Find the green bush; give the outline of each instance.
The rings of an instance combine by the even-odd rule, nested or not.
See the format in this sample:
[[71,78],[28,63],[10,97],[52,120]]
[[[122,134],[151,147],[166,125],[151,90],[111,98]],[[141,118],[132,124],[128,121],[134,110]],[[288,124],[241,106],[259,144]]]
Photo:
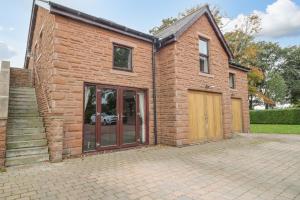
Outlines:
[[267,110],[256,110],[250,111],[250,123],[253,124],[300,124],[300,109],[296,108],[298,109],[287,109]]

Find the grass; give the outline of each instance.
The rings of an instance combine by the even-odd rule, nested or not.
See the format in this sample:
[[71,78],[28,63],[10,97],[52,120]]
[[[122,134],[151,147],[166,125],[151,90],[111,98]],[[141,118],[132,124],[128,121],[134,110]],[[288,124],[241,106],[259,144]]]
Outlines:
[[250,127],[251,133],[271,133],[288,134],[299,134],[300,136],[300,125],[295,125],[277,124],[251,124]]

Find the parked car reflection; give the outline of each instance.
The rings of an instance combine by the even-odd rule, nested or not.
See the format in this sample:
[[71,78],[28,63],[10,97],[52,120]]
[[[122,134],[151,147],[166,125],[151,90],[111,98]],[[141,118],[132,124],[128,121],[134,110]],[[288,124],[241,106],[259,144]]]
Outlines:
[[[101,124],[105,125],[109,125],[116,124],[117,120],[117,116],[115,114],[109,113],[101,113]],[[93,114],[91,117],[91,123],[94,124],[96,123],[96,114]]]

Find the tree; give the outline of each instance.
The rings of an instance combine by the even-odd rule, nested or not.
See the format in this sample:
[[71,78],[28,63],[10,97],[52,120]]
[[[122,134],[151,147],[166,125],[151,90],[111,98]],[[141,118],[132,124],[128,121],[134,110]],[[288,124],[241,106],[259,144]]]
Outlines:
[[[197,5],[187,9],[183,12],[181,12],[176,16],[178,17],[172,17],[166,18],[161,21],[161,25],[153,27],[153,28],[149,30],[149,33],[154,35],[163,29],[164,29],[170,26],[176,22],[177,21],[192,13],[193,13],[198,10],[205,5],[201,4],[199,4]],[[220,10],[217,6],[211,5],[209,6],[213,16],[219,27],[222,27],[222,20],[221,22],[222,16]]]
[[280,66],[280,70],[283,77],[286,82],[288,89],[288,99],[292,104],[296,105],[300,105],[300,46],[291,46],[293,47],[284,48],[283,51],[283,60]]
[[[256,53],[255,65],[259,67],[263,73],[265,77],[257,86],[259,91],[266,97],[272,101],[268,101],[264,100],[265,108],[267,109],[276,105],[276,103],[283,103],[287,94],[287,90],[285,82],[281,75],[278,71],[280,67],[280,63],[282,62],[282,51],[280,47],[277,43],[267,42],[262,41],[256,43],[257,50]],[[278,89],[275,88],[278,87]]]
[[[279,72],[277,72],[273,71],[269,73],[268,78],[266,81],[265,93],[265,97],[266,96],[273,100],[274,102],[279,103],[284,103],[285,101],[286,94],[287,90],[287,85],[286,87],[285,81]],[[270,104],[266,103],[265,104],[265,108],[268,109]]]

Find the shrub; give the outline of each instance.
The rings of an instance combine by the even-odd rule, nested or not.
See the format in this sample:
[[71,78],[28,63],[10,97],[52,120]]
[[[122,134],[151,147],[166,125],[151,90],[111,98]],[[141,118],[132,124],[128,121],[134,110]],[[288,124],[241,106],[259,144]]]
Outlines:
[[253,124],[300,124],[300,109],[296,108],[298,109],[288,109],[268,110],[256,110],[250,111],[250,123]]

